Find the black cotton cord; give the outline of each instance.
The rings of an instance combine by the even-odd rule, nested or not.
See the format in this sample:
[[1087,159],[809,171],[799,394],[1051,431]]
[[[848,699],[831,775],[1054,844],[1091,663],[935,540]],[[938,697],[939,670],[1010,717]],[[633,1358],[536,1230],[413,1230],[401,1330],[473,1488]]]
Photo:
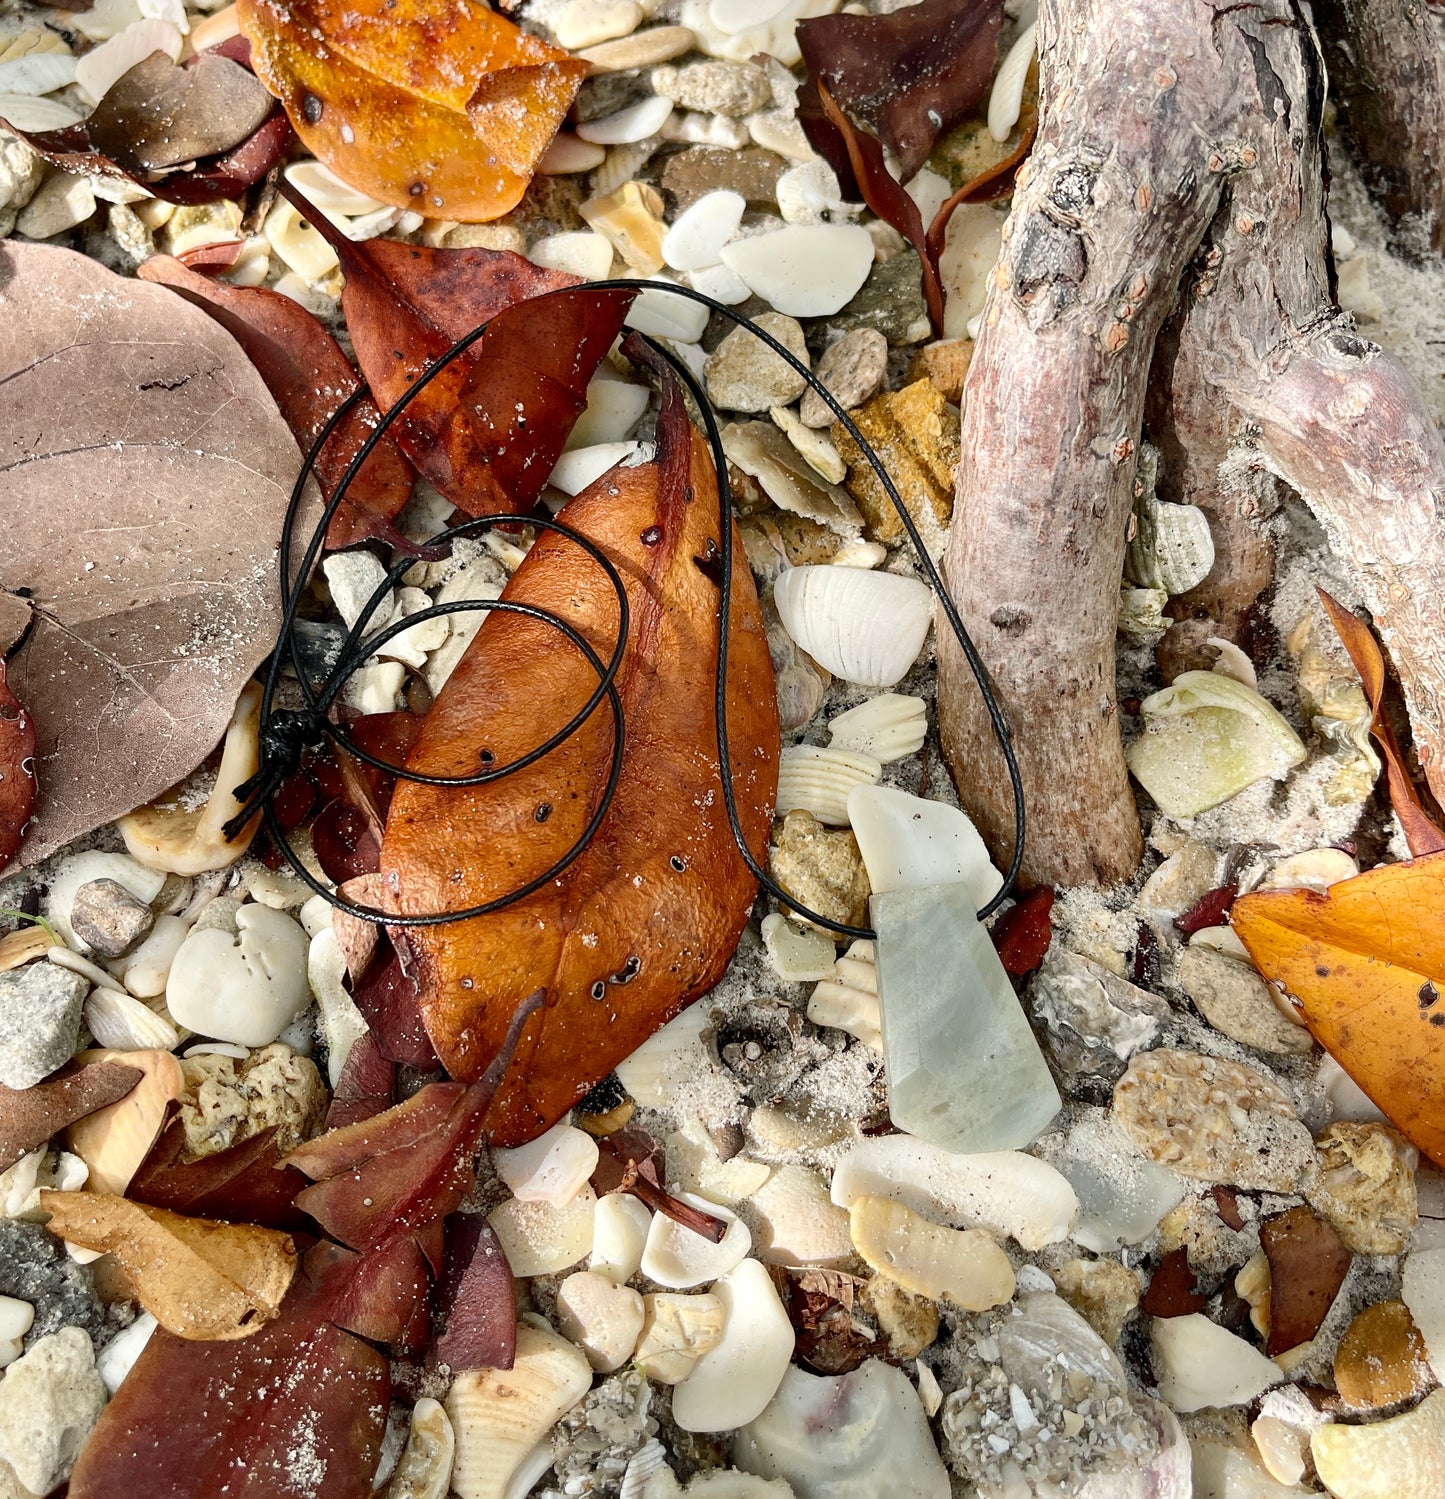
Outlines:
[[[322,549],[327,529],[369,455],[422,390],[483,336],[490,323],[483,323],[454,344],[384,413],[346,467],[293,575],[290,560],[302,504],[319,454],[341,423],[369,393],[364,384],[328,420],[305,456],[285,514],[280,555],[282,631],[262,688],[261,769],[237,791],[244,808],[226,824],[227,837],[235,837],[259,810],[276,847],[305,884],[335,907],[356,917],[392,927],[427,927],[484,915],[522,899],[557,877],[583,852],[605,818],[621,777],[625,736],[624,714],[615,681],[625,650],[630,620],[626,590],[614,565],[594,542],[563,522],[527,512],[480,517],[442,532],[427,545],[439,548],[504,524],[522,522],[561,535],[581,547],[602,570],[619,603],[619,633],[607,665],[575,628],[548,610],[503,600],[466,600],[425,608],[367,635],[367,623],[386,596],[416,561],[407,557],[392,565],[347,632],[339,658],[320,684],[312,683],[303,660],[295,627],[302,588]],[[613,718],[613,748],[608,778],[593,815],[577,841],[548,870],[523,886],[484,904],[454,911],[405,916],[348,900],[328,888],[305,867],[285,837],[274,809],[274,794],[299,764],[302,748],[331,740],[360,761],[402,779],[428,785],[472,786],[498,780],[536,762],[571,737],[606,698]],[[599,678],[593,693],[566,725],[516,761],[468,776],[438,776],[409,771],[363,751],[328,714],[353,673],[386,641],[427,620],[472,610],[516,613],[556,628],[582,653]],[[695,301],[749,331],[804,379],[849,434],[873,470],[900,519],[921,569],[977,682],[1009,775],[1015,808],[1014,849],[1002,887],[977,915],[984,920],[1006,900],[1021,867],[1026,827],[1022,782],[1007,723],[980,657],[906,506],[878,456],[830,391],[783,343],[735,311],[692,288],[647,281],[616,280],[543,293],[547,297],[653,290]],[[807,909],[772,880],[749,848],[741,826],[729,754],[727,677],[734,556],[731,495],[720,429],[700,383],[679,356],[650,337],[643,341],[690,393],[702,417],[717,476],[720,566],[717,663],[714,702],[719,771],[730,827],[740,855],[763,889],[798,915],[839,936],[872,939],[874,930],[840,923]],[[284,654],[288,656],[308,706],[300,712],[273,708]]]

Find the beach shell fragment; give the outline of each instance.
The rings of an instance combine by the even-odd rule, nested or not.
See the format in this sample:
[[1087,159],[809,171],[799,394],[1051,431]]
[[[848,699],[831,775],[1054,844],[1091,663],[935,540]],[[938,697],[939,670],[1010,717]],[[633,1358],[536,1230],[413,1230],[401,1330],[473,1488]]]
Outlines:
[[721,1241],[715,1243],[663,1213],[654,1213],[641,1260],[641,1272],[659,1285],[672,1289],[688,1289],[725,1275],[743,1260],[751,1246],[751,1236],[746,1226],[729,1210],[692,1193],[677,1193],[680,1200],[724,1220],[728,1226]]
[[902,1134],[867,1139],[853,1146],[837,1161],[830,1191],[835,1204],[849,1208],[862,1197],[880,1197],[899,1202],[927,1218],[960,1227],[983,1229],[993,1235],[1012,1238],[1027,1250],[1037,1250],[1068,1237],[1079,1213],[1079,1201],[1067,1178],[1048,1164],[1022,1152],[958,1154]]
[[915,754],[921,748],[927,733],[927,711],[924,699],[885,691],[829,720],[830,742],[833,748],[869,754],[885,765]]
[[560,1209],[545,1202],[525,1202],[511,1197],[488,1214],[488,1221],[496,1234],[514,1276],[519,1278],[556,1273],[571,1268],[589,1255],[593,1245],[593,1232],[597,1198],[588,1184]]
[[455,1438],[451,1423],[444,1407],[434,1399],[424,1396],[417,1400],[413,1409],[406,1443],[382,1499],[445,1499],[449,1488],[455,1453]]
[[513,1368],[464,1371],[454,1380],[444,1406],[455,1435],[455,1456],[450,1486],[461,1499],[506,1499],[514,1477],[552,1427],[591,1389],[592,1369],[582,1352],[555,1332],[524,1322],[518,1328]]
[[634,1361],[649,1377],[663,1384],[677,1384],[690,1373],[700,1357],[716,1346],[721,1339],[726,1315],[722,1299],[710,1293],[685,1294],[669,1293],[651,1293],[644,1298],[644,1324],[634,1352]]
[[880,779],[882,768],[880,762],[871,755],[829,748],[800,745],[784,747],[781,754],[775,812],[780,816],[797,809],[809,812],[825,825],[837,827],[849,825],[848,796],[855,787],[874,784]]
[[875,1051],[882,1052],[881,1020],[873,942],[861,939],[852,944],[844,955],[834,962],[831,976],[816,985],[807,1007],[807,1018],[815,1024],[844,1030]]
[[642,1296],[636,1291],[591,1271],[581,1271],[568,1276],[561,1284],[557,1297],[558,1330],[584,1350],[593,1369],[609,1373],[619,1368],[631,1355],[644,1326],[644,1305]]
[[1311,1434],[1311,1452],[1318,1475],[1337,1499],[1433,1499],[1441,1493],[1445,1475],[1445,1390],[1437,1390],[1408,1412],[1384,1421],[1366,1425],[1329,1424]]
[[630,1279],[639,1269],[652,1217],[651,1210],[629,1193],[613,1192],[602,1197],[597,1203],[594,1216],[593,1239],[588,1268],[620,1284]]
[[987,1234],[977,1230],[958,1230],[934,1225],[901,1203],[878,1197],[861,1197],[851,1205],[850,1228],[854,1248],[875,1271],[894,1280],[913,1293],[937,1301],[945,1300],[972,1312],[983,1311],[1011,1300],[1016,1280],[1007,1256]]
[[595,1140],[583,1130],[560,1123],[521,1147],[493,1150],[493,1162],[497,1175],[521,1202],[545,1202],[556,1208],[563,1207],[574,1198],[590,1178],[598,1163],[599,1150]]
[[1153,1319],[1151,1342],[1161,1398],[1176,1412],[1188,1413],[1206,1408],[1245,1404],[1285,1377],[1281,1367],[1245,1341],[1198,1313],[1177,1317]]

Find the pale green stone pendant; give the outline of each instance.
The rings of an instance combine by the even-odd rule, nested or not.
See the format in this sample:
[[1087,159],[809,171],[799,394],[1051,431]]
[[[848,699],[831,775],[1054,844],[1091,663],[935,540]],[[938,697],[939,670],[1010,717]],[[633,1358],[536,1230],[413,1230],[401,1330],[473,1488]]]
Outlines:
[[1034,1140],[1061,1108],[1060,1095],[989,936],[977,919],[971,892],[963,883],[875,894],[869,904],[877,936],[875,948],[890,1114],[895,1127],[946,1149],[966,1153],[1018,1149]]

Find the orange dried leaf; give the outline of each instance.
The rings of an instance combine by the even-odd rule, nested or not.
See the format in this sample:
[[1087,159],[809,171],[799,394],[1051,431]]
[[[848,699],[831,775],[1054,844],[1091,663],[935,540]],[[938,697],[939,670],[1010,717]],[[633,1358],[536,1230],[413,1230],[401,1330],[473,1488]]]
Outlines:
[[[719,594],[717,489],[705,442],[691,430],[675,386],[665,395],[654,463],[611,471],[568,504],[561,518],[601,546],[623,577],[631,613],[629,639],[617,681],[626,727],[620,782],[610,808],[583,854],[545,888],[490,915],[406,933],[421,978],[423,1015],[438,1055],[453,1076],[474,1077],[496,1053],[518,1000],[545,987],[548,1005],[530,1018],[488,1123],[495,1144],[518,1145],[553,1123],[653,1031],[718,982],[734,950],[758,887],[732,840],[718,772],[714,709]],[[603,706],[569,740],[538,762],[496,782],[464,789],[398,785],[382,849],[382,867],[404,912],[453,910],[498,899],[543,874],[579,839],[605,792],[613,750],[613,717]],[[410,770],[449,775],[470,773],[483,763],[509,764],[537,746],[578,711],[596,686],[596,673],[556,629],[511,613],[490,615],[432,708],[408,763]],[[741,826],[755,857],[764,856],[777,780],[779,729],[770,659],[752,577],[740,559],[732,577],[728,679],[730,747]],[[616,595],[598,567],[572,542],[544,533],[514,576],[503,597],[561,613],[606,660],[619,630]]]
[[1317,589],[1323,606],[1342,641],[1360,678],[1372,712],[1371,733],[1380,745],[1385,762],[1392,804],[1413,856],[1445,851],[1445,835],[1426,811],[1412,781],[1392,729],[1381,708],[1387,680],[1385,662],[1372,628],[1321,589]]
[[191,1340],[228,1340],[252,1336],[265,1322],[275,1318],[297,1268],[296,1247],[289,1235],[269,1229],[188,1217],[105,1193],[42,1191],[41,1206],[50,1216],[48,1228],[68,1242],[113,1256],[142,1304],[169,1333]]
[[395,207],[460,221],[486,221],[506,214],[522,198],[536,163],[561,123],[590,67],[471,0],[367,0],[343,5],[333,0],[239,0],[241,32],[250,40],[254,72],[283,103],[298,135],[309,149],[347,183]]
[[1435,1163],[1445,1165],[1445,883],[1445,854],[1435,854],[1383,867],[1335,884],[1323,893],[1304,889],[1256,892],[1234,902],[1230,921],[1262,974],[1293,996],[1311,1033],[1396,1126]]

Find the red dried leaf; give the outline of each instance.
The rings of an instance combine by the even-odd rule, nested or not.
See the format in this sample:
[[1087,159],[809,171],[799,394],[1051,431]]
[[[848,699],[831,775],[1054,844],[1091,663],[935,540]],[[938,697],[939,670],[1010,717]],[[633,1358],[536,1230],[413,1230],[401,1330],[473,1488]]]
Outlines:
[[512,252],[434,249],[378,239],[359,244],[347,239],[286,182],[279,189],[335,248],[345,276],[342,304],[357,360],[378,402],[387,409],[456,341],[490,321],[486,334],[413,399],[395,427],[401,447],[419,471],[461,510],[476,516],[527,509],[536,501],[585,402],[588,382],[618,334],[635,292],[612,291],[534,301],[540,294],[578,284],[575,276],[535,266]]
[[1186,1249],[1180,1248],[1165,1255],[1156,1268],[1140,1303],[1142,1310],[1150,1316],[1168,1318],[1192,1314],[1201,1311],[1208,1299],[1197,1287]]
[[396,1352],[414,1352],[426,1345],[430,1324],[428,1307],[431,1281],[425,1257],[415,1235],[388,1241],[376,1250],[361,1254],[326,1240],[317,1244],[304,1256],[304,1269],[321,1295],[328,1316],[337,1326],[372,1341],[386,1343]]
[[[214,281],[168,256],[156,256],[139,266],[139,277],[171,287],[210,315],[238,341],[259,372],[304,452],[343,402],[359,388],[359,380],[342,350],[314,316],[289,298],[264,288],[234,287]],[[327,531],[328,546],[346,546],[372,535],[390,540],[396,533],[389,523],[407,501],[411,491],[412,472],[394,443],[384,439],[369,455]],[[367,399],[343,422],[317,460],[315,476],[329,500],[348,467],[380,418],[374,403]]]
[[353,985],[352,995],[382,1053],[393,1061],[424,1071],[433,1071],[439,1064],[424,1026],[419,1003],[420,989],[415,974],[405,971],[399,954],[393,947],[381,961],[373,961],[363,978]]
[[817,91],[823,114],[843,141],[851,167],[864,201],[873,212],[890,224],[913,245],[920,258],[923,291],[930,321],[937,336],[941,336],[944,316],[944,297],[936,259],[918,205],[888,170],[882,147],[876,138],[856,128],[831,95],[826,85],[819,81]]
[[380,837],[374,822],[347,797],[332,800],[320,810],[311,826],[312,847],[324,873],[333,882],[341,884],[378,871],[380,851]]
[[1265,1351],[1272,1358],[1311,1340],[1320,1328],[1349,1271],[1353,1257],[1331,1225],[1306,1206],[1299,1206],[1265,1220],[1261,1226],[1261,1242],[1271,1270],[1270,1327]]
[[445,1220],[445,1246],[442,1270],[434,1291],[433,1312],[438,1329],[428,1353],[429,1360],[455,1370],[492,1368],[510,1369],[514,1361],[517,1323],[514,1279],[502,1248],[486,1219],[478,1214],[453,1214]]
[[34,766],[36,741],[34,720],[5,681],[5,663],[0,660],[0,868],[15,855],[22,841],[26,824],[30,817],[36,793]]
[[662,1148],[647,1131],[638,1126],[628,1126],[599,1139],[599,1161],[591,1179],[598,1196],[615,1191],[625,1191],[636,1197],[655,1212],[659,1212],[715,1243],[720,1242],[726,1231],[726,1222],[672,1196],[661,1184]]
[[393,1063],[382,1053],[373,1036],[367,1033],[353,1043],[339,1077],[326,1118],[327,1131],[334,1131],[368,1120],[392,1107],[395,1076]]
[[313,1225],[295,1205],[296,1195],[307,1185],[304,1175],[283,1165],[275,1144],[276,1128],[269,1128],[222,1151],[188,1162],[180,1160],[185,1144],[185,1129],[178,1119],[166,1127],[126,1189],[126,1195],[134,1201],[192,1216],[294,1231],[309,1231]]
[[1445,835],[1425,808],[1406,767],[1401,751],[1383,708],[1387,679],[1384,657],[1370,627],[1323,590],[1316,590],[1359,675],[1372,712],[1371,732],[1381,748],[1386,767],[1391,802],[1413,856],[1417,857],[1445,850]]
[[455,1211],[475,1180],[474,1161],[485,1131],[487,1110],[513,1054],[523,1024],[542,999],[539,993],[517,1008],[503,1048],[481,1079],[468,1086],[453,1082],[429,1084],[405,1102],[367,1120],[330,1131],[294,1150],[286,1160],[318,1183],[298,1194],[297,1204],[340,1242],[358,1250],[377,1248],[384,1240],[415,1232]]
[[176,258],[189,269],[209,275],[218,275],[233,268],[239,260],[246,244],[245,240],[230,240],[203,245],[181,252]]
[[144,1075],[140,1070],[112,1061],[84,1066],[21,1090],[0,1087],[0,1171],[7,1170],[29,1152],[46,1143],[65,1126],[121,1099],[132,1090]]
[[[833,14],[799,22],[796,36],[810,79],[820,82],[853,117],[869,126],[899,161],[905,182],[923,166],[937,138],[970,112],[985,96],[992,76],[1003,14],[1002,0],[924,0],[919,4],[881,15]],[[828,130],[825,120],[801,107],[800,120],[813,146],[832,161],[838,154],[839,138]]]
[[1186,936],[1192,936],[1195,932],[1221,925],[1232,907],[1237,896],[1237,885],[1231,882],[1206,893],[1188,910],[1174,920],[1173,925],[1178,931]]
[[[421,715],[403,711],[363,715],[346,725],[348,739],[360,750],[396,766],[404,768],[406,760],[421,731],[424,719]],[[372,802],[380,816],[386,816],[397,777],[360,761],[355,761],[356,769],[369,786]]]
[[991,938],[1007,973],[1015,977],[1025,976],[1040,967],[1052,939],[1051,912],[1055,897],[1052,888],[1040,887],[1022,896],[1014,906],[1000,916],[991,930]]
[[135,1499],[138,1494],[192,1499],[370,1499],[390,1400],[391,1382],[386,1358],[366,1343],[330,1324],[315,1290],[299,1275],[278,1316],[248,1338],[220,1343],[183,1340],[157,1329],[88,1438],[69,1479],[69,1499]]

